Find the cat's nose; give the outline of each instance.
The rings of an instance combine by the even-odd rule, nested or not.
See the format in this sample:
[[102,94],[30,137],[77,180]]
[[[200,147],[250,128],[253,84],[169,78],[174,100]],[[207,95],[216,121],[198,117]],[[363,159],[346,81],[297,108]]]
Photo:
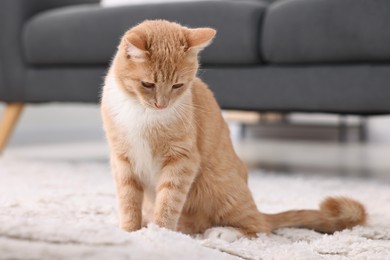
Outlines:
[[165,109],[167,106],[168,105],[155,103],[156,108],[161,109]]

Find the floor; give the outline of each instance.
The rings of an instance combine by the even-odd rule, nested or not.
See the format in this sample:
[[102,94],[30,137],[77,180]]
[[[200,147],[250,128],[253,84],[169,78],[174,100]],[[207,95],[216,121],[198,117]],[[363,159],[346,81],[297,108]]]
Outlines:
[[[259,168],[277,172],[349,176],[380,179],[386,181],[390,181],[390,116],[373,117],[368,120],[368,140],[364,142],[357,141],[358,117],[348,117],[348,140],[344,142],[339,142],[339,117],[331,115],[312,114],[293,114],[282,120],[276,115],[270,115],[260,119],[257,113],[238,114],[229,112],[224,114],[228,118],[234,144],[237,152],[250,168]],[[107,160],[108,152],[101,125],[98,105],[51,104],[49,105],[33,105],[27,106],[5,153],[18,156],[37,157],[52,157],[58,159],[87,160]],[[242,121],[246,122],[245,136],[242,135]],[[55,149],[42,149],[42,147],[55,147]],[[0,105],[0,114],[4,108]]]

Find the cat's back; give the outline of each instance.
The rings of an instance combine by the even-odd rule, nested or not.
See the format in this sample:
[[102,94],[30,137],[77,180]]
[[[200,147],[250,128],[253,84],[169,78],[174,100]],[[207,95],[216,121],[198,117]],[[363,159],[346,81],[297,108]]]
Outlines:
[[221,115],[221,111],[212,91],[209,89],[208,85],[199,78],[196,78],[193,83],[192,92],[194,106],[195,110],[195,114],[199,116],[205,117],[205,119],[210,119],[210,117],[222,119]]
[[[238,157],[235,152],[232,145],[229,128],[222,115],[221,109],[215,98],[213,93],[206,84],[201,79],[197,78],[194,82],[193,89],[193,103],[195,115],[194,119],[198,128],[198,147],[203,158],[202,163],[205,168],[215,169],[218,168],[229,169],[238,168],[237,173],[246,179],[247,178],[246,169],[243,163]],[[224,162],[223,166],[219,162]]]

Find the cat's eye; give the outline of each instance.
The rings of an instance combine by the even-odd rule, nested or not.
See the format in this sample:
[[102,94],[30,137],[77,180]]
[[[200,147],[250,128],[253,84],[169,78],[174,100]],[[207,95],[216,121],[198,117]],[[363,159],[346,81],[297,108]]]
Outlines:
[[181,88],[184,84],[180,83],[181,84],[174,84],[172,87],[172,89],[177,89]]
[[151,89],[155,87],[155,85],[156,84],[152,83],[141,81],[142,86],[145,88]]

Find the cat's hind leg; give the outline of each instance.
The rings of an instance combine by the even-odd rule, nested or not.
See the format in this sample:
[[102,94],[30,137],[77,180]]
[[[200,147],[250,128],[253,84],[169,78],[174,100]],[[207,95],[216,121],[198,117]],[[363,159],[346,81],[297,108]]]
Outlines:
[[268,234],[272,232],[272,228],[265,215],[259,212],[253,200],[248,195],[247,199],[244,198],[232,207],[228,208],[229,210],[222,211],[224,214],[218,216],[217,221],[212,224],[215,226],[224,226],[229,227],[230,234],[221,234],[222,230],[215,230],[220,232],[219,237],[223,238],[227,237],[228,239],[223,240],[227,240],[232,237],[236,236],[238,238],[242,236],[247,237],[256,237],[258,233],[263,233]]

